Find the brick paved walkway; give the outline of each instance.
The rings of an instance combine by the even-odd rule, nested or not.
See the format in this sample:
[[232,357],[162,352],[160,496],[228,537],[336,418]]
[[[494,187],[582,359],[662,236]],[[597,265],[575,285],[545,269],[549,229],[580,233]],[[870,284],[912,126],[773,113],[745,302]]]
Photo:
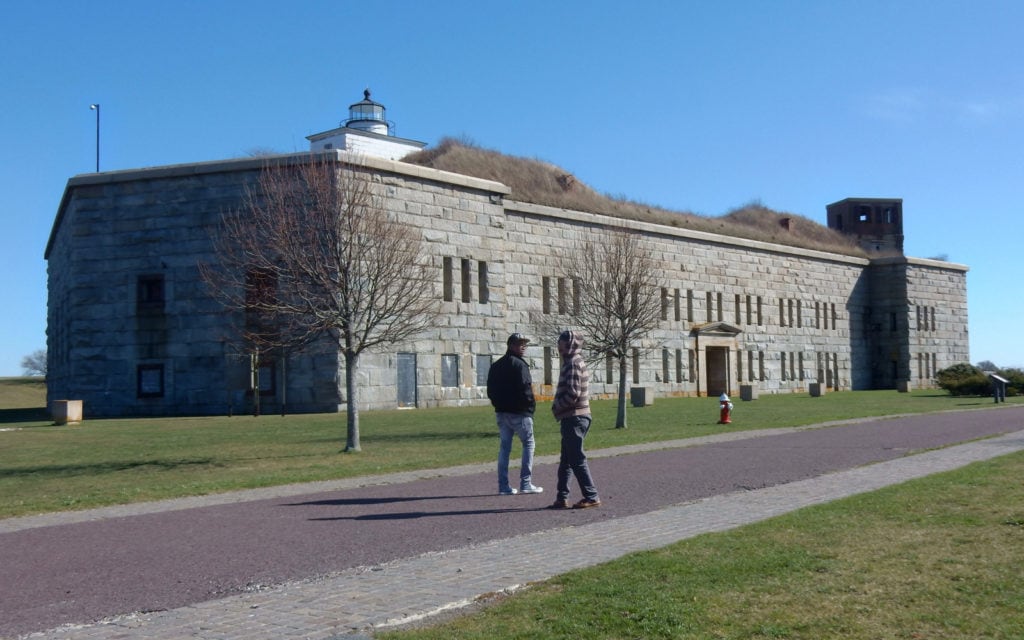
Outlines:
[[[631,552],[661,547],[699,534],[726,530],[795,510],[944,471],[1024,449],[1024,430],[1004,435],[763,489],[731,493],[638,515],[509,538],[447,552],[430,554],[348,571],[324,579],[293,583],[173,610],[124,616],[91,625],[64,627],[24,637],[36,639],[110,640],[127,638],[227,640],[369,638],[373,628],[405,623],[473,602],[479,595],[506,591],[574,569],[615,559]],[[0,531],[156,510],[189,508],[214,501],[231,502],[353,486],[353,481],[283,487],[219,496],[113,508],[86,513],[48,515],[0,522]],[[761,437],[791,429],[729,434],[685,442],[687,446],[730,439]],[[664,443],[589,452],[590,457],[625,454],[680,444]],[[477,473],[493,464],[456,467],[443,471],[454,474]],[[372,479],[377,482],[408,481],[417,477],[414,473]],[[585,556],[574,551],[581,548],[589,549]]]

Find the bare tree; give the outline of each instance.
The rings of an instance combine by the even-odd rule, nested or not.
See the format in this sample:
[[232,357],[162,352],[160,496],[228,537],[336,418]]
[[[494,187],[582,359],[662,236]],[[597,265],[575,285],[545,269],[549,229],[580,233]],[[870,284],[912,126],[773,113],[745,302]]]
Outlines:
[[23,370],[24,375],[29,376],[40,376],[45,378],[47,374],[47,352],[43,349],[39,349],[24,357],[21,362],[21,366]]
[[571,291],[559,292],[559,307],[555,315],[541,315],[539,323],[543,332],[566,328],[565,322],[584,333],[584,348],[596,357],[612,357],[619,362],[617,428],[627,428],[626,401],[628,373],[628,358],[632,349],[645,350],[644,343],[661,318],[660,273],[650,251],[642,245],[639,234],[615,231],[580,241],[573,249],[562,256],[559,268],[563,282],[570,282]]
[[246,318],[242,335],[247,344],[266,349],[294,349],[328,336],[345,361],[347,413],[346,451],[360,451],[357,372],[361,355],[370,349],[406,341],[434,323],[438,310],[430,269],[420,231],[389,216],[368,172],[341,159],[335,151],[301,158],[270,160],[239,209],[225,216],[216,244],[220,264],[203,267],[204,277],[227,308],[242,312]]

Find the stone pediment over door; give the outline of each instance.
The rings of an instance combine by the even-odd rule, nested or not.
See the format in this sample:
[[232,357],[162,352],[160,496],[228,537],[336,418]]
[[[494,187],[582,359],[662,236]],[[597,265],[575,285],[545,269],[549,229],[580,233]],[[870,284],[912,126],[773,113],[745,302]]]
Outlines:
[[717,396],[722,393],[733,394],[733,375],[734,363],[738,357],[739,344],[738,335],[743,332],[739,327],[723,322],[713,322],[692,327],[690,333],[693,339],[693,347],[696,358],[697,387],[696,391],[699,396]]
[[690,334],[699,339],[714,338],[714,337],[725,338],[735,338],[738,334],[742,333],[742,329],[734,325],[723,322],[713,322],[694,326],[691,330]]
[[733,351],[740,349],[738,336],[743,332],[741,328],[725,322],[712,322],[704,324],[693,326],[690,333],[693,339],[694,348],[699,352],[712,347],[723,348]]

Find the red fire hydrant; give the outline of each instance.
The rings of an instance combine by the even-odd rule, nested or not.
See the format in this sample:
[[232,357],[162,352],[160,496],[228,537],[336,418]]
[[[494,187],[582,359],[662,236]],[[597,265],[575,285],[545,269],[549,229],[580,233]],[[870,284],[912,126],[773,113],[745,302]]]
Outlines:
[[731,403],[728,394],[722,393],[719,399],[720,405],[720,419],[718,424],[730,424],[731,422],[730,415],[733,408],[733,403]]

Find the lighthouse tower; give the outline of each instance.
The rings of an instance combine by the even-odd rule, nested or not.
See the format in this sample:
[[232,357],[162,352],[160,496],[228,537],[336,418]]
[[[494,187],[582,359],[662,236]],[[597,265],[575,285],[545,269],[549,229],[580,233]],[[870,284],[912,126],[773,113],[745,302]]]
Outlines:
[[383,135],[390,135],[391,124],[385,117],[385,106],[370,99],[370,89],[365,89],[363,100],[349,106],[349,117],[342,126]]
[[370,89],[365,89],[364,99],[349,106],[349,116],[338,128],[308,136],[311,151],[338,149],[349,151],[360,155],[394,160],[398,160],[412,152],[422,149],[426,143],[401,138],[391,135],[395,125],[385,117],[385,106],[370,99]]

